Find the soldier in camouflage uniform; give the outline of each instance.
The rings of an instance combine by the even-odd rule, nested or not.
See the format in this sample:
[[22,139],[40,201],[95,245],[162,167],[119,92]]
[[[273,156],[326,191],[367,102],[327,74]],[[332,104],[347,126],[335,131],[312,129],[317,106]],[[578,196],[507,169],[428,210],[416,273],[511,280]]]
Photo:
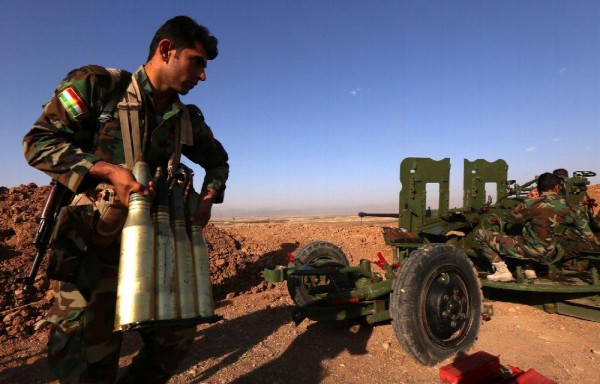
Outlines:
[[[54,96],[44,107],[44,111],[24,138],[24,151],[27,162],[79,195],[78,202],[62,209],[55,231],[48,274],[54,279],[55,302],[46,319],[53,324],[48,345],[48,363],[62,383],[112,383],[116,380],[122,336],[120,332],[113,332],[120,247],[118,235],[111,241],[94,242],[94,226],[98,219],[98,213],[93,204],[99,183],[109,184],[116,195],[117,202],[126,208],[131,193],[149,194],[153,186],[147,189],[136,181],[128,169],[120,166],[125,163],[122,134],[117,112],[106,122],[99,122],[99,114],[117,90],[120,78],[126,73],[93,65],[71,71],[59,85]],[[175,130],[182,124],[184,107],[177,94],[184,95],[206,78],[206,63],[218,56],[217,41],[206,28],[186,16],[178,16],[166,22],[156,33],[150,45],[148,61],[133,74],[139,85],[143,101],[139,116],[143,156],[153,172],[159,165],[166,169],[168,161],[176,147]],[[164,383],[172,376],[192,344],[196,326],[183,327],[179,326],[152,329],[140,331],[144,346],[124,375],[119,378],[119,383]],[[187,116],[193,133],[193,144],[183,145],[182,154],[206,170],[197,217],[205,226],[210,218],[212,204],[221,198],[229,170],[227,153],[211,132],[198,108],[189,104]]]
[[[482,252],[490,261],[496,270],[494,274],[488,275],[487,279],[494,281],[513,281],[514,279],[500,255],[523,259],[527,258],[543,262],[547,262],[556,254],[555,241],[560,236],[568,236],[577,238],[589,244],[596,244],[600,243],[591,230],[586,215],[577,205],[567,202],[565,198],[559,195],[560,185],[560,178],[550,173],[544,173],[537,179],[537,185],[541,195],[536,199],[527,199],[513,209],[512,215],[507,221],[506,225],[517,224],[523,224],[523,234],[519,236],[508,236],[483,228],[478,229],[475,233],[475,239],[481,247]],[[536,278],[534,270],[528,269],[526,273],[527,278]]]
[[[562,180],[566,179],[570,176],[567,170],[563,168],[558,168],[560,169],[555,169],[552,173],[556,176]],[[537,187],[528,192],[527,198],[535,199],[540,197],[540,194]]]

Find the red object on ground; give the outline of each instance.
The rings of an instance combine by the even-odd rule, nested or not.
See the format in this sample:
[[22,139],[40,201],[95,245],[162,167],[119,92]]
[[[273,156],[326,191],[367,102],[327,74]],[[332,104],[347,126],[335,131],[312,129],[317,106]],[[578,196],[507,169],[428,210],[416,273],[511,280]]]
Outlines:
[[558,383],[540,374],[533,369],[525,371],[509,365],[503,370],[498,357],[483,351],[479,351],[460,360],[440,368],[440,382],[443,384],[558,384]]
[[530,369],[524,372],[519,368],[508,365],[513,373],[511,376],[498,382],[498,384],[558,384],[558,383],[540,374],[536,371],[534,369]]
[[479,351],[453,363],[440,368],[440,382],[444,384],[472,384],[485,383],[497,379],[501,376],[501,370],[499,358],[483,351]]

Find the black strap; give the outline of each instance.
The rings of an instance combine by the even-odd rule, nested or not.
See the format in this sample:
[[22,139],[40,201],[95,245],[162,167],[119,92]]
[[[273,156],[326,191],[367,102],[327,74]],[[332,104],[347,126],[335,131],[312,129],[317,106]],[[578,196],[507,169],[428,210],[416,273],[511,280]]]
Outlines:
[[121,70],[121,75],[119,80],[115,86],[111,97],[105,105],[100,114],[98,118],[99,125],[102,125],[111,120],[113,117],[114,110],[118,102],[122,99],[123,95],[127,88],[131,80],[132,75],[129,71]]

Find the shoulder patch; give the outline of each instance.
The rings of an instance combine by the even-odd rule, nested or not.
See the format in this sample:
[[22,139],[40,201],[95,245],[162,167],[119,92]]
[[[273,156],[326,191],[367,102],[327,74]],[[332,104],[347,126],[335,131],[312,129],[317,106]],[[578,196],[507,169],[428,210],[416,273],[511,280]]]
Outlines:
[[58,98],[65,109],[68,113],[72,119],[76,120],[85,114],[88,110],[81,98],[74,87],[70,86],[59,93]]

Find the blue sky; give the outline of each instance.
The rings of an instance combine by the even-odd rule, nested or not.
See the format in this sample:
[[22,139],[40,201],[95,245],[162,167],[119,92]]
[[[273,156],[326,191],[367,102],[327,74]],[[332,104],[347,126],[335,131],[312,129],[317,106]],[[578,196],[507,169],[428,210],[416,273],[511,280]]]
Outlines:
[[133,71],[146,60],[149,41],[157,28],[170,17],[185,13],[208,27],[219,39],[220,54],[207,68],[207,80],[182,99],[198,106],[230,154],[231,172],[225,203],[215,209],[215,215],[330,214],[354,214],[360,210],[397,211],[400,161],[406,157],[451,158],[451,206],[462,204],[462,159],[506,159],[510,178],[523,182],[553,168],[600,171],[600,2],[594,1],[200,1],[145,2],[89,1],[20,2],[0,0],[0,46],[2,50],[0,156],[0,185],[8,187],[30,182],[47,185],[49,177],[27,165],[21,153],[21,140],[60,81],[70,69],[91,63]]

